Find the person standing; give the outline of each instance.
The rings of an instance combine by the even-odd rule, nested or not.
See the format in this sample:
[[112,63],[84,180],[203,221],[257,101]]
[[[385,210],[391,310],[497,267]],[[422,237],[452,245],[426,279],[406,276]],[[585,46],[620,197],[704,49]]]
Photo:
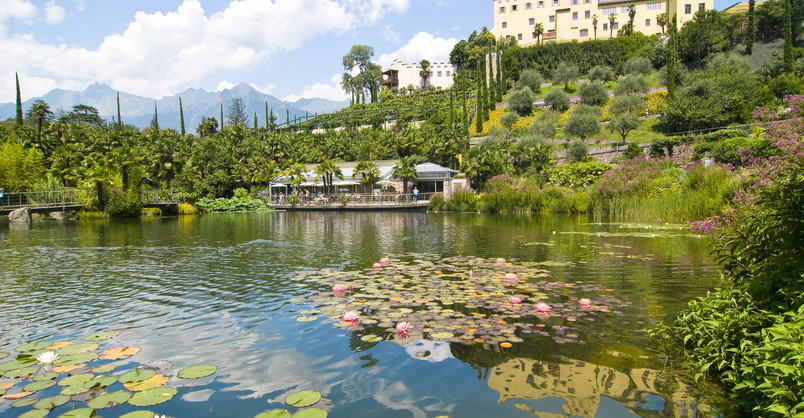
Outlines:
[[416,203],[418,199],[418,195],[419,193],[418,188],[414,186],[413,193],[413,202]]
[[4,191],[3,187],[0,187],[0,209],[4,208],[3,207],[2,201],[4,196]]

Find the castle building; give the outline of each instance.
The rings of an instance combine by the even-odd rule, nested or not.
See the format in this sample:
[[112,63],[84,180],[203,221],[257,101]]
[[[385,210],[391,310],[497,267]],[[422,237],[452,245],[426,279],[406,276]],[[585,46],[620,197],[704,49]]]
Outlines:
[[[408,64],[398,60],[394,60],[388,69],[383,72],[383,86],[392,89],[404,89],[409,87],[420,88],[424,87],[425,80],[421,76],[421,67],[419,63]],[[453,76],[456,71],[455,66],[448,62],[432,62],[429,68],[430,74],[426,82],[428,87],[436,90],[447,89],[451,87],[453,83]]]
[[[535,24],[541,23],[543,30],[541,42],[604,39],[616,36],[619,29],[630,23],[629,8],[632,4],[636,12],[633,22],[634,30],[649,35],[662,33],[667,30],[667,25],[663,29],[657,18],[661,13],[667,13],[669,23],[675,13],[680,27],[685,22],[692,19],[696,11],[703,9],[714,9],[713,0],[492,0],[494,13],[494,35],[517,40],[519,44],[524,46],[536,44],[538,39],[534,32]],[[596,28],[593,22],[597,19]]]

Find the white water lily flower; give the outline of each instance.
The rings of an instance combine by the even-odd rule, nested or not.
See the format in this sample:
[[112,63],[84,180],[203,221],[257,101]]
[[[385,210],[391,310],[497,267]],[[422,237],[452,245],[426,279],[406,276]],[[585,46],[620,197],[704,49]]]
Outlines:
[[59,356],[59,355],[52,351],[47,351],[49,352],[44,352],[38,355],[36,358],[39,362],[47,364],[47,363],[51,363],[60,357]]

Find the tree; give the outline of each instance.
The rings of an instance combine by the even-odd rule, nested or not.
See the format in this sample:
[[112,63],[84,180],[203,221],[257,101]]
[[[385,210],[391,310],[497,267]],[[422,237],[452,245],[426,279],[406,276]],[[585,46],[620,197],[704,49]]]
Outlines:
[[229,106],[227,108],[227,121],[228,125],[232,126],[239,125],[243,126],[247,126],[249,121],[246,111],[246,107],[245,103],[242,98],[238,97],[231,99]]
[[519,115],[515,112],[511,112],[509,111],[504,113],[500,118],[500,124],[510,132],[519,119]]
[[[657,15],[656,20],[657,24],[661,27],[662,33],[663,34],[665,34],[665,28],[668,24],[668,14],[665,12]],[[753,1],[755,0],[750,0]]]
[[[783,68],[786,73],[792,73],[794,60],[793,53],[793,25],[792,21],[793,17],[793,11],[790,0],[785,0],[786,17],[784,24],[784,35],[783,58]],[[801,21],[797,21],[798,25],[801,26]]]
[[595,81],[599,81],[606,82],[611,81],[615,79],[615,75],[614,71],[611,67],[603,65],[596,65],[590,69],[587,76],[590,80]]
[[[348,54],[343,57],[342,62],[343,66],[346,71],[342,79],[342,85],[347,93],[351,93],[358,97],[363,97],[363,102],[365,102],[365,97],[367,91],[372,103],[377,102],[379,91],[382,81],[382,68],[378,65],[369,61],[374,54],[374,49],[366,45],[354,45]],[[356,76],[351,76],[351,72],[355,70],[359,71]]]
[[636,9],[634,4],[630,4],[628,7],[629,25],[628,35],[630,35],[634,33],[634,20],[636,13]]
[[727,30],[727,26],[720,13],[714,10],[699,10],[695,14],[692,20],[686,22],[679,33],[679,54],[687,61],[703,60],[711,54],[726,51],[730,45],[726,36]]
[[597,107],[593,107],[585,104],[579,104],[570,112],[564,131],[567,135],[580,138],[583,140],[600,132],[600,125],[599,120],[601,113],[601,109]]
[[630,74],[637,75],[648,76],[652,73],[653,69],[651,62],[648,58],[644,57],[635,56],[627,60],[624,69],[624,74]]
[[535,23],[534,28],[533,34],[536,36],[537,40],[537,44],[541,43],[541,38],[544,33],[544,27],[542,23]]
[[556,126],[554,122],[547,117],[542,117],[548,112],[545,112],[537,119],[533,122],[528,131],[531,135],[537,138],[542,139],[551,139],[555,137],[556,131]]
[[369,161],[360,161],[355,167],[354,176],[359,176],[361,183],[366,187],[366,193],[371,193],[373,186],[380,178],[380,170],[376,163]]
[[610,38],[614,37],[613,36],[613,33],[614,27],[617,22],[616,13],[613,13],[609,15],[609,22],[610,34]]
[[592,106],[603,106],[609,99],[608,90],[602,81],[593,81],[588,83],[584,83],[580,85],[578,93],[581,99],[581,102]]
[[409,182],[418,178],[415,161],[409,156],[401,158],[394,166],[392,173],[393,177],[402,180],[403,184],[403,194],[408,194],[409,188]]
[[576,140],[569,144],[566,153],[566,159],[568,163],[573,163],[582,161],[583,159],[587,157],[589,148],[587,144],[582,140]]
[[422,59],[419,64],[421,69],[419,73],[421,80],[421,89],[426,91],[429,87],[429,79],[432,73],[430,69],[430,63],[427,59]]
[[466,40],[461,40],[454,46],[451,52],[449,57],[452,64],[456,66],[457,73],[458,72],[462,71],[463,67],[466,62],[467,58],[466,48],[468,44]]
[[672,100],[675,96],[675,92],[677,69],[679,61],[678,42],[677,20],[675,14],[674,14],[669,26],[669,30],[670,34],[668,42],[666,64],[667,80],[668,98]]
[[568,95],[561,89],[553,88],[547,94],[544,99],[546,104],[555,111],[562,112],[566,111],[570,106],[570,100]]
[[294,163],[283,172],[282,174],[288,177],[290,181],[291,186],[297,186],[301,183],[304,178],[304,174],[306,171],[305,165],[298,163]]
[[521,88],[526,87],[530,88],[533,92],[537,92],[540,90],[543,80],[541,74],[537,70],[533,69],[526,69],[521,72],[520,77],[518,81],[518,87]]
[[218,130],[218,122],[215,118],[211,117],[203,117],[201,122],[196,128],[197,133],[201,138],[215,134]]
[[647,80],[644,76],[636,75],[627,75],[619,81],[614,90],[615,95],[619,96],[629,94],[645,94],[650,90],[650,86]]
[[569,84],[577,80],[579,76],[579,70],[578,66],[569,63],[563,60],[558,66],[554,72],[553,81],[560,84],[564,84],[565,90],[569,90],[568,89]]
[[116,95],[117,111],[117,118],[118,126],[122,126],[121,110],[120,103],[120,95],[118,91]]
[[608,127],[612,132],[616,132],[621,135],[623,143],[625,143],[628,133],[638,128],[641,121],[640,121],[639,117],[632,113],[626,112],[611,119]]
[[631,113],[640,114],[646,107],[646,103],[643,97],[638,94],[634,93],[616,97],[613,101],[610,109],[611,115],[620,115],[626,113]]
[[16,86],[16,123],[18,126],[23,124],[23,114],[22,107],[21,94],[18,74],[15,72]]
[[52,117],[53,113],[49,108],[48,104],[40,99],[36,99],[32,104],[27,114],[27,118],[35,120],[37,124],[37,144],[41,143],[42,131],[43,126],[44,122]]
[[512,93],[509,99],[509,105],[512,110],[522,116],[526,116],[531,114],[536,96],[529,87],[525,87]]
[[179,101],[180,121],[180,131],[181,135],[185,135],[185,124],[183,110],[182,102],[181,97],[179,97]]
[[71,112],[70,112],[61,116],[60,120],[64,123],[68,123],[72,124],[81,122],[86,123],[91,126],[100,126],[104,124],[103,119],[99,117],[97,109],[91,106],[81,104],[73,106]]
[[158,131],[159,130],[158,115],[157,103],[158,102],[154,101],[154,113],[153,118],[151,123],[151,127]]
[[592,17],[593,30],[594,34],[594,39],[596,39],[596,36],[598,24],[598,17],[595,13]]
[[329,193],[334,193],[334,177],[338,177],[339,179],[343,179],[343,174],[340,168],[336,166],[331,160],[326,160],[320,164],[315,168],[314,172],[322,177],[322,180],[324,184],[324,187],[329,189]]

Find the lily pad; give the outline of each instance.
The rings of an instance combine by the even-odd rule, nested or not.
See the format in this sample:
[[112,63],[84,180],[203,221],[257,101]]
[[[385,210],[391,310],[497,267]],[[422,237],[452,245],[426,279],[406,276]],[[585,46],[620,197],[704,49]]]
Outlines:
[[71,399],[67,396],[63,395],[56,396],[45,398],[38,401],[33,405],[35,409],[45,410],[49,410],[65,404]]
[[124,387],[131,391],[144,391],[162,386],[163,385],[168,382],[169,379],[163,375],[156,375],[144,381],[133,383],[125,384]]
[[134,411],[121,416],[118,418],[152,418],[157,415],[152,412],[148,411]]
[[140,352],[140,347],[117,347],[100,353],[99,358],[103,360],[116,360],[132,356]]
[[37,341],[39,342],[32,342],[16,347],[15,351],[19,353],[35,353],[44,350],[53,343],[51,342]]
[[20,369],[13,370],[6,372],[4,376],[12,379],[16,379],[31,375],[37,372],[39,369],[35,367],[28,367]]
[[170,400],[177,394],[177,390],[172,387],[158,387],[156,388],[152,388],[135,394],[128,402],[131,405],[140,407],[156,405]]
[[98,332],[85,337],[85,341],[102,341],[110,339],[116,337],[121,333],[118,331],[101,331],[103,332]]
[[118,379],[120,382],[125,384],[130,383],[142,382],[156,375],[156,371],[148,369],[142,370],[138,368],[128,372],[120,376]]
[[48,372],[46,373],[35,375],[33,380],[36,381],[54,380],[55,379],[59,376],[59,373],[52,372]]
[[0,351],[0,360],[5,358],[9,356],[10,355],[9,353]]
[[60,358],[55,361],[55,364],[61,366],[73,366],[86,363],[97,359],[98,355],[93,352],[86,352],[79,354],[71,355]]
[[52,380],[45,380],[39,381],[26,385],[23,389],[25,391],[35,392],[41,390],[54,386],[56,382]]
[[67,346],[58,350],[59,354],[63,356],[66,356],[86,353],[98,349],[99,345],[94,343],[87,343],[85,344],[76,344]]
[[316,320],[319,318],[316,316],[301,316],[297,318],[298,323],[299,322],[311,322]]
[[295,393],[288,396],[285,401],[289,405],[297,407],[304,407],[309,406],[318,402],[321,398],[321,393],[309,390],[308,390]]
[[23,357],[4,363],[0,364],[0,372],[10,371],[11,370],[24,368],[32,365],[37,363],[36,359],[32,357]]
[[306,408],[308,409],[303,409],[295,413],[292,418],[325,418],[329,415],[326,411],[318,408]]
[[82,408],[76,409],[61,414],[58,418],[91,418],[95,416],[95,410],[90,408]]
[[177,377],[184,379],[195,379],[205,377],[214,374],[217,370],[216,366],[212,365],[195,365],[197,366],[192,366],[182,369],[177,373]]
[[26,399],[21,399],[11,404],[11,406],[16,408],[21,407],[29,406],[32,405],[38,401],[38,399],[36,398],[24,398]]
[[84,383],[89,381],[93,379],[94,375],[87,373],[83,374],[80,374],[61,379],[58,383],[61,386],[83,386]]
[[447,339],[455,337],[452,333],[448,332],[436,332],[429,335],[433,338],[440,339]]
[[59,350],[73,344],[73,342],[69,341],[60,341],[62,342],[58,342],[54,343],[47,347],[47,350]]
[[255,418],[292,418],[290,412],[280,409],[275,409],[269,411],[263,412],[255,416]]
[[361,337],[361,341],[368,342],[374,342],[381,341],[384,339],[376,335],[374,335],[368,334],[370,335],[365,335]]
[[84,383],[83,386],[87,390],[107,387],[117,382],[117,378],[112,376],[98,375],[91,380]]
[[108,364],[110,365],[106,365],[98,367],[97,367],[91,370],[94,373],[107,373],[112,371],[115,370],[116,366],[114,365]]
[[94,409],[102,409],[112,407],[127,402],[132,396],[131,392],[123,391],[118,391],[114,392],[108,392],[96,397],[88,402],[87,406]]
[[19,418],[43,418],[47,416],[47,414],[51,411],[47,410],[34,409],[27,412],[19,416]]

